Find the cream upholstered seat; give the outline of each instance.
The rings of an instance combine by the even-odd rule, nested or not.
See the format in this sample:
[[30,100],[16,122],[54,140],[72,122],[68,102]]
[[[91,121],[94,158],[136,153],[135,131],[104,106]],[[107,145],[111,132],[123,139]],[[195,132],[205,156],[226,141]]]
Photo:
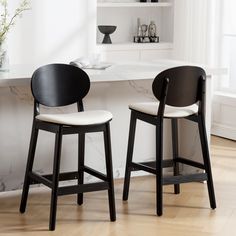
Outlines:
[[[190,106],[180,107],[169,106],[167,105],[165,106],[164,117],[177,117],[181,118],[182,117],[186,117],[194,114],[198,112],[198,105],[194,104]],[[129,107],[130,109],[134,110],[147,114],[155,116],[157,115],[159,104],[159,102],[145,102],[143,103],[138,103],[130,104]]]
[[39,120],[48,122],[53,123],[67,125],[71,125],[75,126],[80,125],[92,125],[105,123],[111,120],[112,119],[112,115],[109,111],[99,110],[92,110],[90,111],[84,111],[75,113],[59,114],[41,114],[36,116],[36,119]]

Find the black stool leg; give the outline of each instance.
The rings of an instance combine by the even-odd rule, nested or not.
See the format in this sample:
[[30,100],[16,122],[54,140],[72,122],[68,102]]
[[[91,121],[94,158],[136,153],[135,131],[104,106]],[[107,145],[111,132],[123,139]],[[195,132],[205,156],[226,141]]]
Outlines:
[[50,215],[49,230],[55,230],[56,216],[57,205],[58,189],[59,181],[60,165],[61,153],[62,135],[61,128],[60,128],[58,133],[56,133],[55,143],[54,156],[53,172],[52,181],[52,189],[51,198]]
[[22,195],[20,207],[20,212],[23,213],[25,212],[27,201],[29,189],[30,182],[29,173],[32,171],[34,159],[36,146],[37,142],[38,134],[38,129],[36,129],[35,124],[33,121],[30,144],[29,148],[27,164],[26,169],[24,182]]
[[156,173],[156,202],[157,206],[156,211],[157,211],[157,215],[160,216],[163,214],[163,119],[159,119],[156,128]]
[[[79,185],[84,183],[84,169],[83,171],[84,163],[84,158],[85,142],[85,133],[80,133],[79,136],[79,144],[78,161],[78,183]],[[77,197],[77,201],[78,205],[82,205],[83,203],[83,193],[78,193]]]
[[106,159],[106,168],[107,176],[109,184],[109,188],[108,193],[109,200],[110,218],[111,221],[116,221],[116,215],[115,202],[114,189],[113,176],[112,157],[111,145],[110,134],[110,127],[109,123],[107,123],[105,128],[104,135],[105,157]]
[[133,112],[131,110],[130,126],[129,133],[128,146],[127,153],[127,157],[125,173],[124,185],[123,192],[123,201],[128,200],[129,188],[130,184],[131,166],[133,153],[134,145],[135,134],[136,124],[136,118]]
[[200,138],[201,142],[203,157],[205,169],[208,178],[207,182],[209,197],[211,208],[214,209],[216,208],[216,203],[214,190],[212,174],[211,167],[209,151],[207,137],[205,125],[204,117],[201,116],[203,115],[199,115],[198,123],[199,129]]
[[[174,176],[180,175],[179,174],[179,163],[174,160],[179,156],[178,151],[178,120],[176,119],[171,119],[172,131],[172,142],[173,158],[174,164],[173,168],[174,172]],[[174,192],[175,194],[179,194],[180,192],[180,184],[175,184],[174,187]]]

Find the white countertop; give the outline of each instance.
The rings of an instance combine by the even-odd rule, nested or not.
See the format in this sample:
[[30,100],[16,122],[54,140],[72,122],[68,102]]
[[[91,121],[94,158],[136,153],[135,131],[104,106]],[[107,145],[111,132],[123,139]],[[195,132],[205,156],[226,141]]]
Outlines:
[[[154,79],[157,74],[166,69],[173,67],[184,65],[194,65],[194,64],[182,61],[166,60],[158,60],[150,62],[133,62],[115,63],[110,67],[104,70],[100,70],[88,69],[85,70],[90,77],[91,82],[109,82],[133,80],[137,80]],[[9,72],[0,72],[0,87],[11,86],[20,86],[30,84],[30,79],[35,69],[37,69],[37,66],[29,65],[11,65]],[[212,68],[205,66],[199,65],[204,68],[208,76],[215,75],[226,74],[227,70],[223,68]]]

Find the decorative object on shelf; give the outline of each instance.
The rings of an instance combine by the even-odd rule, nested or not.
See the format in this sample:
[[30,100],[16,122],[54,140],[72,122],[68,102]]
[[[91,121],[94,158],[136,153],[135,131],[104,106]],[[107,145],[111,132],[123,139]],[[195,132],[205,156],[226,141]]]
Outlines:
[[159,39],[156,34],[157,34],[157,31],[156,26],[154,21],[151,21],[148,28],[148,34],[150,42],[159,42]]
[[140,2],[147,2],[147,0],[140,0]]
[[148,36],[146,34],[148,27],[148,25],[144,24],[142,24],[141,27],[141,31],[142,35],[140,36],[144,37]]
[[158,2],[158,0],[151,0],[151,2]]
[[7,34],[11,28],[15,23],[16,19],[19,17],[21,17],[23,12],[30,9],[28,0],[22,0],[19,6],[15,9],[14,14],[10,17],[9,18],[8,5],[8,0],[0,0],[0,7],[1,11],[0,20],[0,71],[5,71],[9,70],[9,60],[8,58],[6,38]]
[[154,21],[151,21],[148,28],[148,36],[151,37],[155,37],[156,35],[156,26]]
[[117,27],[118,26],[108,25],[99,25],[98,28],[101,33],[105,35],[104,36],[102,43],[105,44],[111,44],[112,42],[110,36],[110,34],[114,33]]
[[137,21],[137,36],[141,37],[142,36],[141,27],[140,18],[138,18]]
[[[138,18],[137,21],[137,36],[134,36],[134,42],[137,43],[159,43],[159,37],[155,34],[157,34],[155,22],[153,21],[151,21],[149,26],[145,24],[140,25],[140,18]],[[148,32],[148,36],[147,34]]]

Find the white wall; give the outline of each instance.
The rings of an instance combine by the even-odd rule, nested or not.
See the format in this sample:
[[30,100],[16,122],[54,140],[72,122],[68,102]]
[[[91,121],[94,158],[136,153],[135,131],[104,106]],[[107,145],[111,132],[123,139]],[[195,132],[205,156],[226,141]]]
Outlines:
[[[53,62],[67,62],[80,56],[83,56],[94,50],[96,39],[96,31],[93,27],[97,25],[96,20],[96,0],[31,0],[32,10],[23,13],[23,19],[19,19],[9,35],[9,41],[8,46],[9,50],[10,64],[43,64]],[[206,25],[208,1],[202,0],[175,0],[174,27],[174,58],[205,63],[207,56],[207,38],[208,25]],[[10,0],[10,7],[15,7],[20,0]]]
[[[221,86],[225,76],[219,76],[214,84],[214,88],[213,109],[212,130],[212,134],[234,140],[236,140],[236,119],[235,121],[236,113],[236,94],[228,91],[221,91],[223,90]],[[227,63],[221,63],[228,59],[226,59],[224,53],[222,55],[223,31],[224,28],[222,10],[225,2],[228,1],[216,0],[212,0],[212,7],[213,11],[212,19],[212,23],[214,30],[212,34],[214,38],[213,43],[213,54],[215,61],[220,67],[228,67]],[[230,91],[233,88],[229,88]]]
[[[87,55],[92,48],[93,50],[96,35],[94,29],[94,25],[96,25],[96,0],[32,0],[31,5],[32,9],[24,13],[22,18],[18,20],[16,24],[10,33],[8,39],[9,39],[8,43],[10,64],[34,64],[39,65],[54,62],[68,62],[80,56]],[[19,2],[19,0],[11,0],[9,5],[12,10]]]
[[209,49],[208,46],[208,22],[207,24],[208,16],[208,9],[209,5],[208,1],[204,0],[175,0],[174,23],[174,49],[173,56],[175,59],[179,59],[199,63],[207,63]]
[[236,119],[235,121],[236,113],[236,95],[234,94],[229,94],[222,92],[216,92],[214,96],[213,105],[213,112],[212,129],[212,133],[215,135],[227,138],[234,140],[236,140]]

